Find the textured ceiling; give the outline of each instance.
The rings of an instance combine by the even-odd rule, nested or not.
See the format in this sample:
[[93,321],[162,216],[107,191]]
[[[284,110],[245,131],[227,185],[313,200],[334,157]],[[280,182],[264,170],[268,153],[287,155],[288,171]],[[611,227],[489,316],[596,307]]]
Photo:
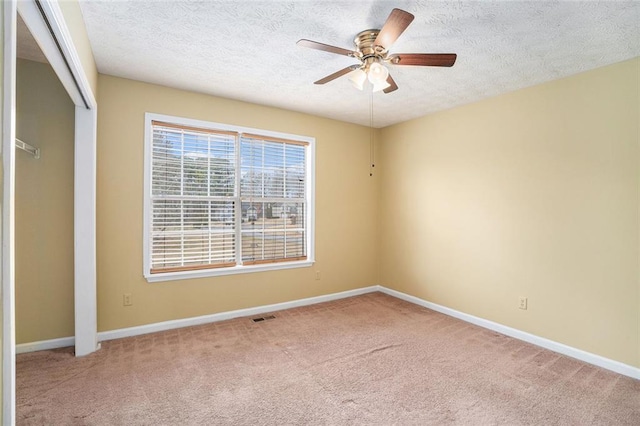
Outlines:
[[396,7],[415,14],[415,20],[390,49],[391,53],[458,53],[458,60],[452,68],[418,67],[389,67],[400,89],[390,94],[374,93],[374,126],[380,127],[635,57],[640,56],[640,1],[463,1],[459,2],[423,1],[107,1],[81,0],[81,6],[99,72],[112,75],[368,125],[370,118],[370,92],[358,92],[344,77],[324,85],[313,85],[314,81],[354,63],[351,58],[296,46],[296,41],[305,38],[349,49],[354,48],[353,39],[360,30],[381,27],[392,9]]

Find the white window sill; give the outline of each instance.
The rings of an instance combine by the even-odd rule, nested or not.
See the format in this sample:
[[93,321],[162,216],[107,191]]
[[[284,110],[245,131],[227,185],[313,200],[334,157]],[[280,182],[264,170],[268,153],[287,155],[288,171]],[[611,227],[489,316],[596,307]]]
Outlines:
[[278,263],[243,266],[239,266],[222,268],[216,268],[204,270],[185,271],[153,274],[145,273],[145,277],[148,282],[158,282],[178,280],[212,277],[248,273],[261,272],[277,270],[311,267],[315,262],[312,260],[306,260],[302,261],[284,262]]

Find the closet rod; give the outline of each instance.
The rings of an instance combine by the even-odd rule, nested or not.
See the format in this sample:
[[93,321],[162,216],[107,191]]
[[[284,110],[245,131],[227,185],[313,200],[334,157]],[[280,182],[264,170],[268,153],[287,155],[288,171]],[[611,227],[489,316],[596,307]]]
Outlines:
[[24,142],[17,138],[15,140],[15,146],[33,155],[35,159],[39,159],[40,157],[40,149],[32,146]]

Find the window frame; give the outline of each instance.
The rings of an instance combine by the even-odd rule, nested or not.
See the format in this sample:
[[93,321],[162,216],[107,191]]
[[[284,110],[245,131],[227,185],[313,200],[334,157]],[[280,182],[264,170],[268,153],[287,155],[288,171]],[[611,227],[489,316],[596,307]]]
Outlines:
[[[315,259],[315,138],[311,137],[207,121],[147,112],[145,116],[144,155],[143,239],[143,275],[148,282],[157,282],[259,272],[308,267],[313,266]],[[236,266],[218,267],[181,271],[151,273],[151,225],[152,221],[151,174],[153,139],[153,121],[172,123],[179,126],[188,126],[207,129],[257,135],[272,138],[304,142],[307,143],[305,191],[306,214],[307,218],[306,229],[307,238],[306,245],[307,258],[305,260],[281,261],[248,265],[241,265],[242,259],[236,259]],[[238,187],[235,197],[239,200],[242,198]],[[241,223],[236,223],[237,230],[241,227]],[[239,168],[236,172],[239,176],[240,172]]]

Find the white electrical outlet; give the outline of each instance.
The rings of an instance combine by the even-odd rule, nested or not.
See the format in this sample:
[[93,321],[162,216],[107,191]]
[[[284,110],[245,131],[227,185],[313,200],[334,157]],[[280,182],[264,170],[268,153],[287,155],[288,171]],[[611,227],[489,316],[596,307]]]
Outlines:
[[127,293],[123,295],[123,306],[132,306],[132,295],[129,293]]
[[526,310],[527,310],[528,301],[527,297],[520,297],[519,300],[519,309]]

